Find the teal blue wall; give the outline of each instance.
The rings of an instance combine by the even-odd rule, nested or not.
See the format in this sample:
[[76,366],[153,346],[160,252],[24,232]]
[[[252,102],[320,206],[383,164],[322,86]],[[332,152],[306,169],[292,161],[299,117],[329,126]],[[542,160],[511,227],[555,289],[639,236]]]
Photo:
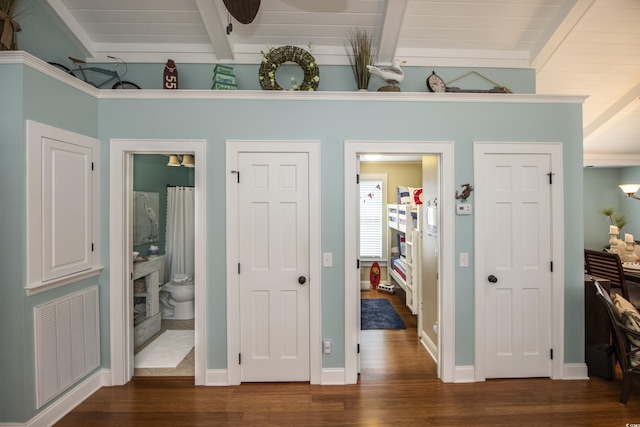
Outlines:
[[629,222],[621,232],[620,237],[623,238],[626,232],[634,235],[635,240],[640,240],[640,201],[631,198],[627,198],[617,185],[625,183],[640,183],[640,167],[599,168],[584,168],[584,248],[600,250],[607,246],[610,238],[608,234],[610,220],[600,212],[604,207],[612,207],[616,213],[625,215]]
[[[0,325],[2,372],[3,381],[0,381],[0,422],[23,422],[35,416],[35,368],[33,313],[34,307],[75,291],[100,283],[100,277],[85,280],[29,297],[25,294],[27,263],[26,230],[26,179],[27,175],[26,136],[26,119],[32,120],[98,138],[98,100],[60,83],[30,68],[19,65],[2,65],[0,69],[0,91],[2,98],[0,105],[0,137],[3,154],[0,158],[1,179],[0,192],[6,202],[0,226],[4,244],[0,264],[0,269],[3,273],[3,282],[0,288],[0,297],[3,302],[2,321]],[[103,309],[101,315],[101,325],[109,326],[107,312]],[[103,286],[101,290],[101,300],[107,301],[108,289]],[[101,346],[108,346],[108,334],[101,336]]]
[[139,252],[141,256],[146,256],[150,245],[155,245],[159,247],[160,254],[164,254],[165,250],[167,199],[167,193],[166,189],[167,185],[180,186],[192,186],[194,183],[194,177],[193,168],[179,167],[167,167],[168,157],[164,155],[152,154],[136,154],[134,157],[134,180],[133,187],[134,191],[154,192],[159,194],[159,241],[135,246],[132,249]]
[[[583,361],[582,315],[582,179],[581,106],[564,104],[528,104],[405,102],[223,100],[124,100],[104,99],[100,109],[101,136],[105,149],[111,138],[202,138],[208,141],[206,165],[208,172],[207,200],[208,232],[207,268],[218,273],[207,283],[208,369],[226,369],[225,228],[225,206],[218,201],[224,200],[225,166],[225,140],[230,139],[269,140],[288,139],[317,139],[321,141],[322,233],[322,252],[334,252],[334,268],[323,269],[323,337],[334,342],[334,352],[324,356],[323,366],[328,368],[344,366],[344,266],[341,262],[344,256],[343,140],[453,140],[455,144],[455,183],[473,182],[472,145],[474,140],[489,141],[560,141],[564,143],[565,181],[570,191],[565,191],[566,237],[566,362]],[[456,269],[456,365],[472,365],[474,352],[473,289],[472,269]],[[473,252],[473,222],[471,217],[456,217],[456,252]]]

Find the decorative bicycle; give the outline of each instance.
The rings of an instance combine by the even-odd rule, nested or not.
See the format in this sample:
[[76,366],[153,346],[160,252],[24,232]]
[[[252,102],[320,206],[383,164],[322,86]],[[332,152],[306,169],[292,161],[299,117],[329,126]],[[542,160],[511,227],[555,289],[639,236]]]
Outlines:
[[[112,69],[106,69],[94,66],[87,66],[85,61],[71,57],[68,58],[75,64],[76,68],[70,69],[63,65],[56,63],[50,62],[48,63],[88,83],[97,88],[102,88],[114,81],[112,89],[140,89],[140,87],[134,83],[120,79],[127,73],[127,66],[125,62],[119,58],[109,56],[107,57],[115,61]],[[121,75],[117,69],[120,65],[124,65],[124,71]]]

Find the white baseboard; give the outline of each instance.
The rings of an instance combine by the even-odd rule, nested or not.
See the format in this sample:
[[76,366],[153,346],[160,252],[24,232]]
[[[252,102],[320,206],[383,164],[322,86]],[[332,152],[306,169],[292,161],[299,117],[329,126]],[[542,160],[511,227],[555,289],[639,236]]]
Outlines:
[[346,385],[345,374],[345,368],[323,368],[321,374],[321,380],[320,385]]
[[48,426],[53,425],[99,389],[105,385],[103,381],[107,378],[110,385],[111,373],[109,369],[100,369],[89,376],[85,379],[41,411],[35,417],[28,421],[25,425],[31,427]]
[[424,331],[420,331],[420,339],[421,343],[423,346],[427,351],[435,362],[438,363],[437,358],[437,346],[428,336]]
[[469,365],[467,366],[455,366],[454,370],[454,374],[453,383],[465,383],[476,382],[475,377],[475,369],[473,365]]
[[228,370],[226,369],[210,369],[206,371],[205,386],[229,386]]
[[588,374],[588,366],[584,363],[565,363],[563,371],[563,380],[584,380],[589,379]]

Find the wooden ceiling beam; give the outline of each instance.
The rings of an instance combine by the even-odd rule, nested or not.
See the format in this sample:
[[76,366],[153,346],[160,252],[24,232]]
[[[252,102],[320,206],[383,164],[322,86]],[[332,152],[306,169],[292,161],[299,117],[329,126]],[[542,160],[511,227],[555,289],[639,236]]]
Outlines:
[[402,24],[408,0],[386,0],[385,10],[382,16],[382,20],[381,24],[377,63],[382,64],[391,64],[395,56]]
[[216,57],[220,60],[234,60],[235,58],[232,47],[229,40],[224,23],[223,14],[221,14],[220,9],[215,6],[214,0],[195,0],[205,27],[210,40],[213,46]]

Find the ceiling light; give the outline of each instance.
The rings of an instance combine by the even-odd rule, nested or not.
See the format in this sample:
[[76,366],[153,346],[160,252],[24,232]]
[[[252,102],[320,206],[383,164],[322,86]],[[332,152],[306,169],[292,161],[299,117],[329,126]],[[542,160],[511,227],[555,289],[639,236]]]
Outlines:
[[183,156],[181,165],[187,167],[191,168],[195,167],[194,159],[192,155],[188,154],[183,155]]
[[177,155],[170,155],[169,160],[169,161],[167,164],[167,166],[178,167],[180,166],[180,162]]

